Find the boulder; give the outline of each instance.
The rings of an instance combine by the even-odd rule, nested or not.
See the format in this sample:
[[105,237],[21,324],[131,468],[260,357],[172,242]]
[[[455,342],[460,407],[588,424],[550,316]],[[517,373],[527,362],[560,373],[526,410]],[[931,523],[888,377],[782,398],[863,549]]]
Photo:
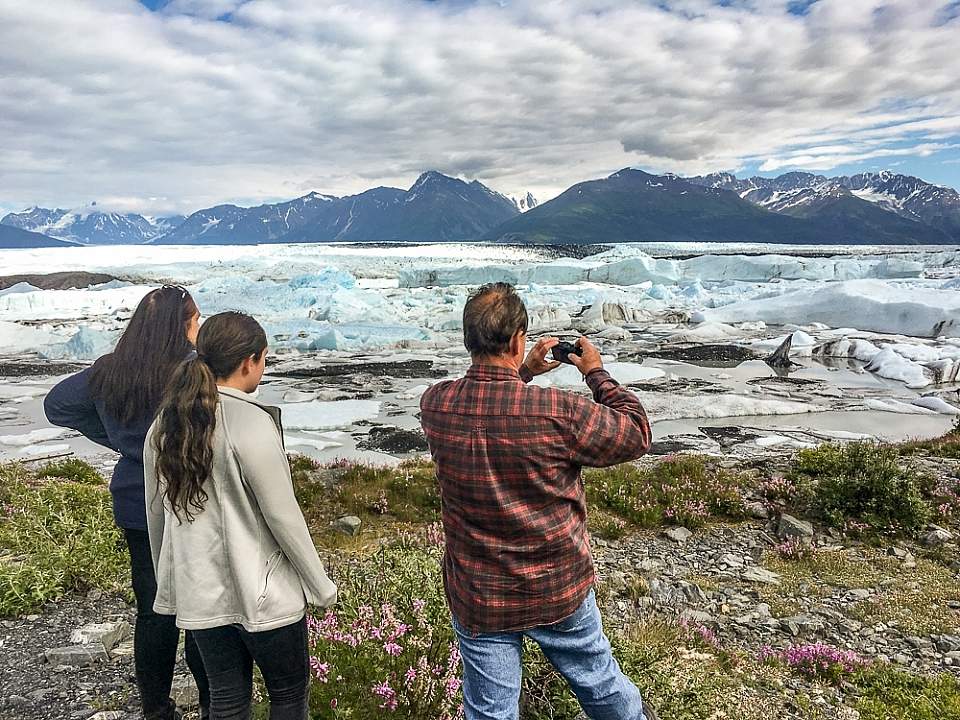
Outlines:
[[359,534],[362,523],[361,519],[356,516],[349,515],[338,518],[331,523],[331,527],[335,530],[349,536],[355,536]]
[[79,645],[87,645],[99,643],[108,654],[118,645],[132,635],[131,625],[125,620],[120,620],[115,622],[93,623],[74,630],[70,637],[70,642]]
[[781,539],[792,538],[812,538],[814,535],[814,529],[812,524],[806,521],[797,518],[788,514],[782,514],[778,520],[776,532]]
[[684,527],[678,526],[664,531],[662,535],[680,544],[687,542],[694,534],[688,529]]
[[953,534],[947,530],[939,526],[931,525],[926,532],[921,535],[921,542],[930,547],[937,547],[953,540]]
[[83,667],[110,660],[109,656],[100,642],[83,645],[76,645],[46,650],[44,656],[49,664],[56,667],[63,666]]
[[780,576],[773,572],[757,566],[753,566],[744,571],[741,576],[744,581],[774,585],[780,585]]

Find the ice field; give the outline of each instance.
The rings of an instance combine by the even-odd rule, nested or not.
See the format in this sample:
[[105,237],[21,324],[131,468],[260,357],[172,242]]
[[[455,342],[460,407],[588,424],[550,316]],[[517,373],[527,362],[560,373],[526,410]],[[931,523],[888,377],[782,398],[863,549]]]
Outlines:
[[[960,252],[955,248],[794,248],[781,246],[623,245],[586,255],[547,248],[480,245],[348,245],[189,246],[112,246],[0,251],[0,277],[73,271],[106,273],[116,280],[80,290],[40,290],[23,281],[0,291],[0,360],[6,363],[88,362],[111,348],[129,315],[146,292],[167,281],[187,285],[205,316],[232,308],[254,314],[268,329],[274,361],[262,393],[283,405],[291,448],[330,458],[347,455],[393,463],[394,455],[358,448],[370,422],[415,429],[418,395],[440,376],[458,376],[468,364],[461,343],[460,313],[469,290],[484,282],[504,280],[518,285],[530,311],[530,334],[591,335],[609,359],[612,375],[641,394],[660,437],[684,437],[703,451],[713,450],[701,427],[721,424],[762,428],[759,446],[800,443],[845,432],[866,436],[899,437],[940,433],[958,412],[960,361]],[[0,377],[0,456],[27,457],[93,447],[67,433],[54,434],[42,419],[39,400],[56,376],[11,374]],[[775,371],[762,361],[789,336],[794,369]],[[574,388],[581,382],[571,367],[537,379],[538,383]],[[281,370],[291,363],[308,370],[290,375]]]

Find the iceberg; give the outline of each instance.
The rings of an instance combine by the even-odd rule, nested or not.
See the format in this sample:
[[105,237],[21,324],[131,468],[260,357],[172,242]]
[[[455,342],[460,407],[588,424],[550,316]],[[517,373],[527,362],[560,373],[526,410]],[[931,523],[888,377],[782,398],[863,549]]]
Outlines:
[[865,368],[869,372],[873,372],[884,377],[900,381],[912,388],[921,388],[930,384],[932,379],[928,371],[923,366],[908,359],[897,353],[891,346],[884,348],[872,358]]
[[0,345],[5,353],[12,354],[35,351],[48,346],[64,342],[67,337],[42,329],[17,323],[0,320]]
[[653,258],[635,246],[622,246],[581,261],[566,259],[536,264],[525,263],[447,266],[403,269],[398,274],[399,287],[474,285],[500,281],[520,285],[535,283],[562,285],[589,282],[628,286],[649,282],[659,285],[672,285],[683,281],[698,282],[738,281],[764,283],[776,280],[799,280],[840,281],[877,278],[884,279],[919,278],[923,273],[923,264],[914,260],[878,257],[832,258],[807,258],[772,254],[759,256],[729,255],[704,255],[685,260]]
[[940,397],[932,396],[925,396],[913,400],[913,404],[933,411],[942,414],[955,416],[960,415],[960,409],[955,406],[948,403]]
[[693,418],[712,419],[732,417],[787,415],[821,412],[829,408],[809,403],[762,398],[731,394],[714,395],[697,397],[663,393],[637,392],[652,421]]
[[960,293],[950,291],[882,282],[877,280],[854,280],[816,288],[808,288],[785,293],[781,295],[748,300],[705,311],[707,319],[722,322],[760,320],[772,324],[806,325],[812,322],[819,322],[835,328],[850,327],[873,332],[908,335],[916,337],[960,337]]
[[912,403],[907,403],[891,399],[886,401],[873,398],[869,398],[864,401],[864,405],[870,409],[885,412],[903,414],[932,415],[937,413],[937,411]]
[[120,331],[113,332],[94,329],[86,325],[81,325],[77,332],[65,343],[54,344],[45,348],[39,348],[38,353],[42,357],[50,359],[70,359],[93,360],[111,351],[119,337]]
[[98,316],[113,316],[119,311],[133,311],[147,292],[156,286],[138,285],[103,290],[87,289],[63,290],[39,290],[20,292],[0,296],[0,316],[7,320],[35,321],[40,320],[80,320]]

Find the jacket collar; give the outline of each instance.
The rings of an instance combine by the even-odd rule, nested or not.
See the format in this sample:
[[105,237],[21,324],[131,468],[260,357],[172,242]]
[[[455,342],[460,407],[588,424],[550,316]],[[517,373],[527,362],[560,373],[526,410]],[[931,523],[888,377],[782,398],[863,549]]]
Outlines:
[[217,385],[220,394],[255,405],[263,410],[273,419],[281,438],[281,442],[283,442],[283,430],[281,420],[281,410],[279,407],[265,404],[261,402],[251,394],[232,388]]
[[517,370],[495,365],[485,364],[474,364],[466,371],[466,377],[474,380],[483,381],[520,381],[521,379]]

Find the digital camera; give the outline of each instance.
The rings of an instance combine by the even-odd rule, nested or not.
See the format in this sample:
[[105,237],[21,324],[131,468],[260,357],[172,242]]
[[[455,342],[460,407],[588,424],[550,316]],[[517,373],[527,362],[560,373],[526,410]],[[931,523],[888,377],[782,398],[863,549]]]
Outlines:
[[552,355],[554,360],[567,364],[573,364],[569,358],[571,354],[579,356],[583,356],[583,349],[579,346],[567,341],[562,341],[552,348]]

